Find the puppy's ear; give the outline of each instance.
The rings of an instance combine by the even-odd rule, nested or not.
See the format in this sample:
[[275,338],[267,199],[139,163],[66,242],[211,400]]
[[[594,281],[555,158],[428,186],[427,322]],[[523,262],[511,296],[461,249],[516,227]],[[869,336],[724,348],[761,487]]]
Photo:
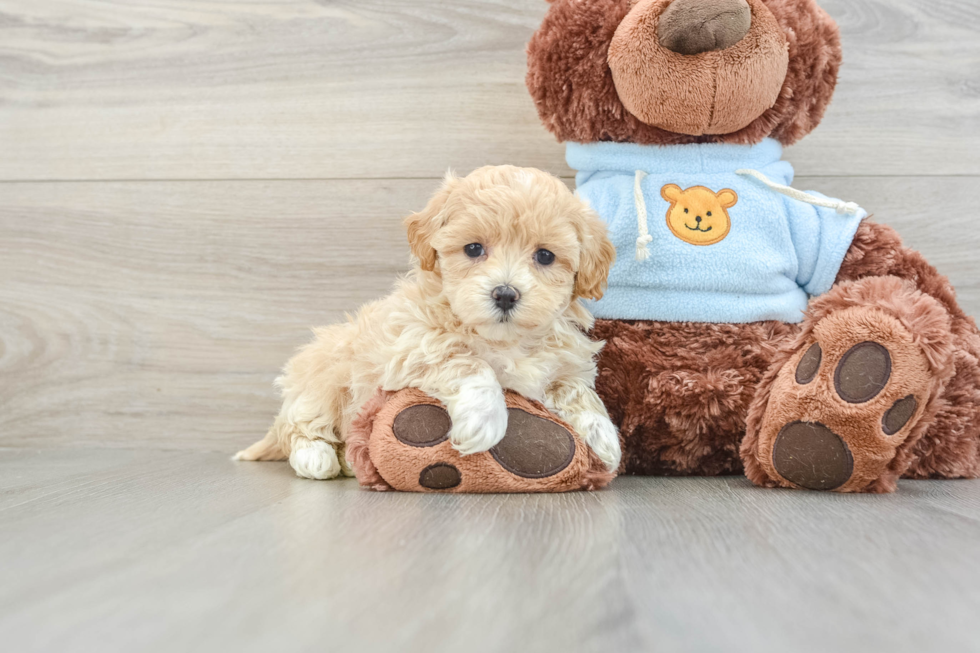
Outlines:
[[422,269],[428,271],[434,271],[438,252],[430,244],[435,234],[442,225],[443,221],[443,210],[448,199],[460,181],[452,171],[448,171],[441,187],[429,201],[424,209],[407,217],[404,221],[412,254],[417,258]]
[[573,293],[576,298],[581,297],[599,300],[603,295],[610,269],[616,258],[616,251],[607,234],[606,225],[593,210],[583,207],[580,213],[579,228],[579,237],[581,249],[579,268],[576,274]]

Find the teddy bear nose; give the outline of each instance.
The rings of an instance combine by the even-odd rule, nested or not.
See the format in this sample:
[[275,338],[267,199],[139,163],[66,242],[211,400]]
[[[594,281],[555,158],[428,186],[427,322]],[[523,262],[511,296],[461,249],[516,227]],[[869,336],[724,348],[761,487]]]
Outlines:
[[702,220],[701,216],[696,216],[695,220],[696,220],[697,223],[700,223]]
[[658,38],[661,45],[674,52],[685,55],[693,55],[715,50],[725,49],[738,43],[749,32],[752,17],[751,10],[746,0],[674,0],[661,15],[658,27]]
[[520,294],[514,287],[507,285],[497,286],[492,292],[491,296],[498,308],[504,312],[508,312],[514,308],[520,299]]

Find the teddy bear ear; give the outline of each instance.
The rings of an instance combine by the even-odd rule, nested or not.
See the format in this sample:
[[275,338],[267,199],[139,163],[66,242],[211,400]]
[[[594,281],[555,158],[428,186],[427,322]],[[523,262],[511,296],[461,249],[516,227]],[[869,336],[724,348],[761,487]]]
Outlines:
[[610,75],[606,53],[619,25],[631,9],[627,0],[549,0],[548,10],[540,26],[529,41],[527,49],[528,61],[526,84],[544,126],[560,141],[597,142],[607,135],[618,134],[629,140],[630,128],[624,127],[623,122],[629,122]]
[[833,96],[842,59],[840,32],[836,22],[817,4],[817,0],[796,0],[792,2],[763,0],[783,29],[788,42],[790,63],[783,89],[773,108],[757,121],[760,126],[764,123],[776,125],[770,131],[770,136],[788,146],[802,138],[818,126]]
[[677,184],[666,184],[661,190],[661,195],[667,202],[674,203],[679,200],[682,190]]
[[738,201],[738,196],[736,192],[730,189],[723,189],[717,193],[717,197],[722,207],[726,209],[735,206]]

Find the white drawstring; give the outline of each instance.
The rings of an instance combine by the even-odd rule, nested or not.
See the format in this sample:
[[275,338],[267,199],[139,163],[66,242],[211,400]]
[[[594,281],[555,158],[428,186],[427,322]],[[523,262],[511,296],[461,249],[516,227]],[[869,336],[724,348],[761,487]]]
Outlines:
[[775,183],[758,171],[750,169],[740,169],[735,171],[737,175],[753,177],[774,191],[796,200],[816,206],[832,209],[841,215],[855,215],[861,210],[859,205],[853,202],[847,202],[822,198],[803,192],[791,187]]
[[643,171],[637,170],[635,175],[634,190],[634,196],[635,206],[637,213],[638,229],[639,235],[636,241],[636,252],[635,257],[637,261],[645,261],[650,255],[648,245],[653,239],[648,233],[647,210],[641,184],[648,174]]

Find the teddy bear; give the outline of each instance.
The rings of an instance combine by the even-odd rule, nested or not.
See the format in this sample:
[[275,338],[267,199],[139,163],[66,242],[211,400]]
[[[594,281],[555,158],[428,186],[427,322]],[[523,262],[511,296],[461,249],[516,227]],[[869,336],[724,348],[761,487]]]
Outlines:
[[604,342],[596,387],[619,431],[624,454],[620,473],[640,475],[746,475],[755,485],[841,492],[893,492],[899,478],[976,478],[980,468],[980,339],[975,322],[958,305],[952,286],[921,254],[904,246],[896,232],[854,204],[792,187],[793,167],[782,159],[782,150],[816,129],[833,95],[842,56],[837,24],[812,0],[550,0],[549,12],[529,43],[526,83],[544,125],[566,148],[566,160],[576,172],[577,191],[605,220],[618,253],[605,297],[590,306],[597,318],[592,336]]

